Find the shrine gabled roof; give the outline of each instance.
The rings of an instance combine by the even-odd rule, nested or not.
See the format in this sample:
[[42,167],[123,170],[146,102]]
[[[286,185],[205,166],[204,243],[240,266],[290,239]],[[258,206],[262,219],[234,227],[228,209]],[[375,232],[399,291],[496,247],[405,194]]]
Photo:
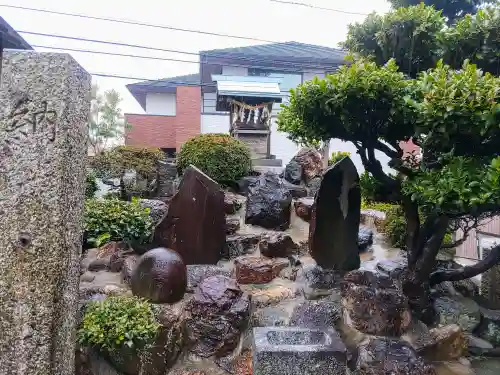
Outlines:
[[244,76],[234,76],[212,75],[212,80],[217,82],[217,95],[225,97],[243,97],[261,98],[281,102],[282,98],[280,87],[280,83],[281,79],[277,78]]

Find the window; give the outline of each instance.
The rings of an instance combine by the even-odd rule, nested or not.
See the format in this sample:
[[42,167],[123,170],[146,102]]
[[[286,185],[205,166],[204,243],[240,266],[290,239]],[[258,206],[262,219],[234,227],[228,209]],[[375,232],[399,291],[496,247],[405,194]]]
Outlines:
[[280,90],[283,92],[287,92],[291,89],[295,88],[302,83],[302,73],[288,73],[276,71],[259,69],[253,68],[248,68],[248,76],[256,76],[276,78],[282,78],[282,81],[280,83]]

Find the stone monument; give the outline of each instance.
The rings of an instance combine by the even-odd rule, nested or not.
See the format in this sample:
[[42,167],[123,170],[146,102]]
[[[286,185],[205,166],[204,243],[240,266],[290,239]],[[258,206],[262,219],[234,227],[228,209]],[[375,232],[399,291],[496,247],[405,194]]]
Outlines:
[[82,223],[87,153],[87,121],[89,117],[91,77],[67,54],[23,52],[8,52],[4,54],[0,93],[0,333],[0,375],[67,375],[74,374],[75,340],[80,255],[82,246]]
[[309,236],[309,246],[311,255],[319,267],[347,271],[359,268],[360,264],[358,245],[358,234],[360,222],[360,215],[361,199],[359,183],[359,176],[355,166],[349,157],[345,157],[327,170],[323,178],[312,208]]

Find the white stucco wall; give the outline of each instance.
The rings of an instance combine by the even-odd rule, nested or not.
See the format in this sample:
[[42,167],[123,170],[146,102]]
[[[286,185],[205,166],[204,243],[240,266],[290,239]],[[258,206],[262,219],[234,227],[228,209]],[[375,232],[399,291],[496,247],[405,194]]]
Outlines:
[[146,113],[154,115],[161,115],[176,116],[176,93],[150,93],[146,95]]
[[222,69],[222,75],[237,76],[247,76],[248,74],[248,68],[244,67],[234,66],[223,66]]
[[209,114],[201,114],[201,134],[212,133],[229,133],[229,115]]

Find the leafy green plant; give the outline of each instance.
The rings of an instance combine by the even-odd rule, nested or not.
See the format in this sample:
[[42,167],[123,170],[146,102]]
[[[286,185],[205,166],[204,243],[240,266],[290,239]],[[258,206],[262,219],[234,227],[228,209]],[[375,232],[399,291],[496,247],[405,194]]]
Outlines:
[[141,349],[146,348],[154,342],[159,328],[159,325],[155,318],[155,313],[153,305],[136,297],[122,296],[117,296],[113,297],[109,297],[102,301],[90,302],[86,308],[81,328],[78,331],[78,340],[81,345],[86,346],[96,347],[102,350],[110,352],[121,349],[125,347],[133,349]]
[[87,199],[93,198],[95,194],[98,189],[98,187],[95,173],[92,171],[88,171],[86,175],[86,186],[85,195]]
[[148,208],[143,208],[135,198],[131,202],[127,202],[116,199],[99,200],[91,199],[86,201],[85,205],[84,222],[84,237],[87,243],[99,246],[109,241],[123,241],[142,244],[147,242],[150,238],[152,233],[152,222],[150,217]]
[[222,185],[229,185],[248,174],[251,170],[251,161],[250,152],[247,146],[242,142],[226,134],[203,134],[191,139],[183,145],[178,155],[177,164],[180,174],[191,164],[197,167],[210,177]]
[[329,158],[328,165],[332,165],[343,159],[343,158],[351,155],[351,153],[349,152],[335,151],[334,153],[333,151],[330,160]]

